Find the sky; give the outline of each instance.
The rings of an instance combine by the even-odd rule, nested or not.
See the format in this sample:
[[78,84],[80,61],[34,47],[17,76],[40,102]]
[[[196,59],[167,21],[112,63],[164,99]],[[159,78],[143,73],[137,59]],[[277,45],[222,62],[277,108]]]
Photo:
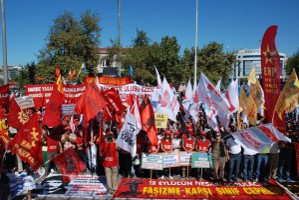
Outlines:
[[[299,50],[299,1],[297,0],[220,0],[198,0],[198,47],[201,48],[213,41],[223,44],[224,50],[230,52],[241,49],[253,49],[260,48],[262,37],[267,28],[272,25],[277,25],[278,29],[276,37],[276,46],[279,52],[292,56]],[[7,50],[7,61],[8,65],[25,65],[32,62],[37,62],[36,56],[40,50],[46,46],[46,36],[48,35],[49,29],[53,24],[53,20],[66,11],[71,12],[78,20],[80,15],[87,10],[98,13],[101,19],[99,25],[102,30],[100,40],[101,42],[100,47],[107,47],[111,46],[110,39],[117,40],[118,32],[118,13],[117,0],[4,0],[5,8],[6,28]],[[161,39],[166,36],[175,36],[181,48],[181,53],[185,49],[190,49],[195,46],[196,18],[196,0],[121,0],[121,32],[122,46],[129,47],[132,45],[132,39],[136,38],[136,29],[145,31],[152,42],[161,42]],[[3,51],[0,47],[0,65],[3,65]]]

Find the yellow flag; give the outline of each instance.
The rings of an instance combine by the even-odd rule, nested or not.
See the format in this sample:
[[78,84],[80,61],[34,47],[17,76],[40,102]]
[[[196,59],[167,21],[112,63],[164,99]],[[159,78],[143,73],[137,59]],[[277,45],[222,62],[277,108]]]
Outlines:
[[286,83],[276,103],[275,110],[282,121],[282,114],[286,111],[293,111],[297,105],[298,103],[299,87],[299,83],[298,78],[294,69],[293,70]]
[[242,87],[239,98],[239,106],[244,110],[244,114],[247,116],[248,120],[251,125],[256,125],[257,119],[257,108],[255,103],[252,97],[251,96],[247,97],[245,93],[245,91]]
[[253,66],[252,69],[250,73],[248,78],[248,82],[252,84],[255,84],[257,80],[256,79],[255,70]]
[[257,109],[259,109],[262,105],[263,107],[264,101],[264,93],[259,81],[257,79],[255,84],[251,84],[250,87],[250,96],[254,101],[256,105]]

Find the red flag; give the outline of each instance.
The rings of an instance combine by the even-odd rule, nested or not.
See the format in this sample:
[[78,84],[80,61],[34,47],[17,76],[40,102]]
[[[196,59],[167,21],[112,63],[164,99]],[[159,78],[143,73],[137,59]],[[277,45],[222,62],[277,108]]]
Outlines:
[[40,124],[39,126],[38,118],[37,114],[34,114],[32,118],[23,126],[9,143],[8,146],[8,150],[9,150],[14,154],[18,154],[18,155],[22,161],[26,161],[31,167],[32,165],[33,170],[37,170],[43,163],[42,152],[42,142]]
[[60,120],[61,106],[62,102],[63,104],[64,97],[63,86],[61,80],[61,75],[59,75],[55,84],[49,101],[46,105],[45,115],[43,116],[43,120],[42,122],[43,124],[48,126],[49,127],[54,127],[60,124]]
[[98,114],[107,104],[107,103],[103,97],[98,87],[95,83],[92,83],[87,89],[81,96],[77,102],[76,104],[75,111],[76,112],[79,114],[84,114],[84,121],[88,121]]
[[[56,156],[51,159],[51,161],[55,162],[59,167],[63,175],[63,182],[67,182],[71,181],[74,175],[75,176],[77,176],[81,171],[85,169],[85,166],[83,162],[79,157],[72,147],[70,147]],[[69,176],[69,175],[73,175],[73,176]]]
[[5,121],[4,112],[1,106],[0,107],[0,159],[1,157],[1,149],[2,147],[7,148],[8,142],[9,144],[10,138],[8,132],[8,128]]
[[150,102],[147,95],[146,95],[143,100],[141,104],[139,109],[140,111],[140,115],[141,119],[142,129],[146,132],[149,139],[151,143],[151,145],[158,146],[158,142],[155,124],[155,120],[154,111]]
[[114,88],[110,88],[110,89],[104,92],[103,91],[103,95],[105,99],[108,104],[109,109],[114,111],[115,113],[120,114],[125,110],[126,110],[126,106],[123,105],[118,93]]
[[5,108],[9,106],[9,84],[4,85],[0,86],[0,107],[1,105],[4,109]]
[[11,103],[9,112],[8,117],[8,126],[14,127],[14,128],[18,129],[22,127],[27,121],[28,123],[29,117],[23,110],[20,109],[20,108],[15,99],[16,98],[13,98]]
[[276,102],[279,97],[280,93],[280,57],[277,51],[275,41],[276,34],[277,30],[277,26],[270,26],[266,31],[263,37],[261,47],[261,61],[262,75],[263,85],[265,100],[265,104],[267,121],[270,122],[273,120],[273,114]]

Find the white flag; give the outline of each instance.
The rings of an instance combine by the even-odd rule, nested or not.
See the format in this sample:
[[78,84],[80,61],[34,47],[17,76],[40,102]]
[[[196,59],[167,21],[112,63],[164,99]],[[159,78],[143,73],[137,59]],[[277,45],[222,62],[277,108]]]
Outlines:
[[185,89],[185,94],[182,101],[182,104],[185,110],[188,111],[192,100],[193,94],[192,87],[190,79],[187,84],[186,91]]
[[[135,117],[131,112],[131,110],[127,112],[126,118],[123,126],[118,136],[117,141],[116,141],[119,147],[129,152],[130,152],[131,156],[134,157],[136,156],[136,136],[139,132],[141,130],[140,126],[141,126],[140,120],[138,123]],[[136,101],[133,107],[135,113],[137,114],[137,109],[134,108],[136,103]],[[140,114],[139,116],[139,121],[140,119]]]
[[170,119],[175,122],[176,122],[176,116],[179,110],[179,103],[177,99],[177,96],[170,87],[165,77],[163,80],[163,81],[160,98],[157,108],[155,111],[155,113],[160,114],[167,114],[169,119]]
[[[218,113],[219,119],[223,126],[227,129],[228,123],[228,116],[229,112],[228,111],[229,105],[225,97],[223,97],[221,93],[216,90],[214,86],[209,80],[203,73],[201,73],[200,78],[200,80],[198,88],[198,95],[199,101],[206,104],[206,105],[209,109],[211,113]],[[212,126],[211,123],[210,126]]]

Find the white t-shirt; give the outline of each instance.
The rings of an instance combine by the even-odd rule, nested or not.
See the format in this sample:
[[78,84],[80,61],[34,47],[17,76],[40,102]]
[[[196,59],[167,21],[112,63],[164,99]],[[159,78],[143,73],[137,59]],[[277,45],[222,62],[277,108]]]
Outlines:
[[237,154],[241,152],[241,145],[236,142],[233,138],[229,138],[226,142],[226,146],[228,147],[229,151],[229,153],[233,154]]

